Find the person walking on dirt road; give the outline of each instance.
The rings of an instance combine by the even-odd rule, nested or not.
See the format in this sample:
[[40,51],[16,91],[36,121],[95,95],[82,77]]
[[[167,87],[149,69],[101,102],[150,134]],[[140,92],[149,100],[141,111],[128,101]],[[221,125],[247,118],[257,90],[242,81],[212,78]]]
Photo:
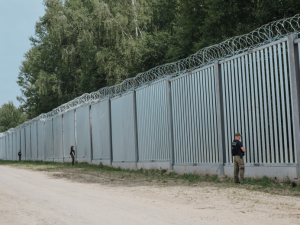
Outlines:
[[72,158],[72,167],[74,164],[75,155],[74,146],[71,146],[70,154]]
[[21,156],[22,154],[20,149],[18,153],[19,159],[19,163],[21,160]]
[[[241,135],[240,133],[236,133],[235,136],[235,140],[233,140],[232,145],[232,154],[234,158],[234,181],[235,183],[239,183],[244,181],[244,173],[245,171],[243,155],[244,157],[246,150],[240,141],[241,137]],[[240,180],[238,176],[240,172]]]

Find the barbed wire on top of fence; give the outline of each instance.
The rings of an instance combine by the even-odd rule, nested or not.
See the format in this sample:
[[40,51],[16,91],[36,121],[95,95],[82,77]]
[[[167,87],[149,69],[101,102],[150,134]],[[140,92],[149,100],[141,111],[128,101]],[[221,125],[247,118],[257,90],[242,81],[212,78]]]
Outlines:
[[271,22],[258,28],[247,34],[233,37],[222,42],[202,49],[188,57],[172,63],[168,63],[151,69],[145,72],[139,74],[135,77],[126,79],[122,83],[107,87],[102,88],[97,91],[88,94],[86,93],[58,107],[47,113],[42,114],[35,118],[5,132],[0,133],[0,137],[30,125],[41,121],[45,121],[66,112],[91,102],[96,102],[109,96],[114,97],[133,90],[137,88],[168,76],[174,77],[186,73],[213,63],[218,60],[222,60],[229,57],[240,54],[280,39],[292,33],[300,33],[300,13],[292,17]]

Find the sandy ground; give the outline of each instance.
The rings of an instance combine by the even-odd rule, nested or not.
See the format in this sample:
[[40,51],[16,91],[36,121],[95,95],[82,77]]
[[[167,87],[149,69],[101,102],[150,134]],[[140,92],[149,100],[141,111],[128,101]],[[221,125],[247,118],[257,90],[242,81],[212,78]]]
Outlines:
[[275,195],[232,188],[202,187],[176,186],[138,186],[132,187],[119,185],[111,186],[100,184],[80,183],[63,179],[58,179],[41,172],[19,169],[7,166],[0,166],[0,224],[101,224],[105,225],[124,224],[195,224],[199,225],[226,224],[273,224],[300,224],[300,198],[296,197]]

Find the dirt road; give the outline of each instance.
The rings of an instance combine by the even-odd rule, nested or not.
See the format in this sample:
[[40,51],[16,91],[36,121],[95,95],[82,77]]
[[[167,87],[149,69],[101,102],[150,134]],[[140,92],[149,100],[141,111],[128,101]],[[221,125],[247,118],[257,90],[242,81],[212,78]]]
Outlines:
[[164,224],[195,224],[199,225],[226,224],[273,224],[300,224],[300,202],[298,197],[293,197],[274,195],[231,188],[224,189],[211,187],[188,187],[180,186],[176,187],[148,186],[131,187],[125,186],[110,186],[98,184],[80,183],[62,179],[58,179],[41,172],[19,169],[7,166],[0,166],[0,224],[73,224],[101,224],[105,225],[124,224]]

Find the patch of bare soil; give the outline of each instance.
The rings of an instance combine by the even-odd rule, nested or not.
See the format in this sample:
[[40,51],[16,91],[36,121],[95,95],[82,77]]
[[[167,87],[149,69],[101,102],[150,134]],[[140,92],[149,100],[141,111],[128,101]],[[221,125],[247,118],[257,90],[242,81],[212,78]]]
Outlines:
[[187,186],[183,181],[153,177],[148,177],[125,173],[101,173],[90,171],[86,174],[84,169],[72,168],[63,168],[55,171],[49,170],[42,172],[14,168],[7,166],[0,166],[0,224],[182,224],[268,224],[299,224],[300,210],[300,197],[279,195],[241,189],[236,187],[224,187],[207,182],[203,182]]

